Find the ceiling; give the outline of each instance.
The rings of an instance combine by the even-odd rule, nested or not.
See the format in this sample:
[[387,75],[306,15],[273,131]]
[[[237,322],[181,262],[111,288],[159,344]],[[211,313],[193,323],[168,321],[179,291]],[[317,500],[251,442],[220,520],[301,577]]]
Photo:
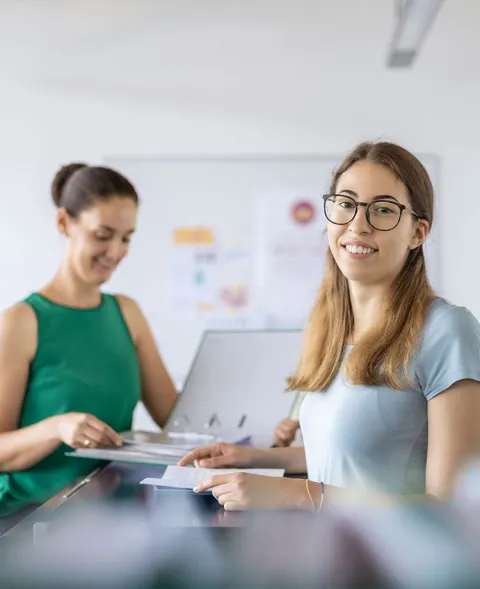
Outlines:
[[[343,83],[342,76],[346,71],[357,81],[365,74],[385,69],[386,55],[394,24],[394,2],[389,0],[79,0],[3,0],[0,4],[0,65],[4,73],[56,84],[77,82],[94,86],[98,90],[159,91],[171,88],[198,89],[238,87],[244,80],[262,85],[266,77],[274,83],[288,82],[293,85],[307,73],[317,78],[325,75],[329,82]],[[480,21],[480,2],[476,0],[446,0],[414,70],[439,75],[446,72],[458,79],[470,75],[480,53],[477,26]]]
[[30,92],[46,92],[57,98],[67,94],[79,100],[91,99],[97,106],[102,100],[105,107],[151,108],[164,124],[170,113],[187,118],[200,112],[217,120],[235,120],[277,128],[284,122],[308,129],[336,126],[328,120],[332,112],[343,128],[358,127],[359,116],[365,129],[395,129],[391,111],[400,108],[414,122],[420,136],[426,112],[433,127],[442,120],[444,132],[454,137],[458,124],[448,118],[452,93],[471,133],[477,119],[480,90],[477,72],[480,59],[480,43],[477,39],[480,20],[480,0],[446,0],[414,67],[407,70],[387,70],[386,59],[394,25],[395,2],[389,0],[0,0],[0,81],[8,92],[9,84],[21,84]]

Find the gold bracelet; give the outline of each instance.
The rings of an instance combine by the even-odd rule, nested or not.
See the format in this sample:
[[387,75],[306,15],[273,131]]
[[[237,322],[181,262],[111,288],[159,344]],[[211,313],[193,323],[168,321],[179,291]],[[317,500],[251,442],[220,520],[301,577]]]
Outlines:
[[322,508],[324,499],[325,486],[323,482],[320,482],[322,489],[320,501],[320,504],[317,513],[318,514]]
[[320,504],[318,510],[315,509],[315,503],[309,488],[309,480],[307,477],[306,482],[306,487],[307,493],[312,505],[312,513],[314,513],[318,514],[322,508],[324,499],[324,494],[325,486],[323,482],[320,482],[321,486],[321,493]]
[[306,482],[306,487],[307,493],[312,505],[312,511],[314,514],[315,510],[315,504],[309,488],[309,479],[307,478],[305,482]]

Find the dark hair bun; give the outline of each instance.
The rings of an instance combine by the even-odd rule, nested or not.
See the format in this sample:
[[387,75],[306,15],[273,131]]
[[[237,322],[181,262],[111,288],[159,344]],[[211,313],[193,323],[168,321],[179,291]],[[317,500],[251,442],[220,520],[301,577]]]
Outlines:
[[62,197],[64,192],[64,189],[69,179],[78,171],[89,166],[87,164],[81,163],[71,163],[60,168],[60,170],[56,173],[51,186],[51,195],[54,203],[57,208],[61,206]]

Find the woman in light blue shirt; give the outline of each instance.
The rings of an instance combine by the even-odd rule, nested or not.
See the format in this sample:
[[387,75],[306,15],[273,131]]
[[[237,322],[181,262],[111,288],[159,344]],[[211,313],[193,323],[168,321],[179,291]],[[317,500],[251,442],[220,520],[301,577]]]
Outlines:
[[180,464],[192,462],[205,467],[260,467],[285,468],[287,473],[308,472],[308,481],[289,478],[279,479],[243,474],[214,476],[203,484],[199,490],[210,489],[227,511],[250,508],[302,508],[318,511],[322,506],[353,498],[370,502],[373,497],[430,496],[446,499],[464,462],[480,447],[480,326],[471,313],[436,296],[429,285],[423,247],[433,223],[434,197],[429,175],[417,158],[398,145],[381,142],[360,144],[347,157],[333,176],[329,193],[324,196],[324,211],[327,219],[329,248],[325,275],[306,329],[305,345],[299,367],[290,380],[290,389],[307,392],[299,416],[305,448],[248,449],[222,443],[192,451]]

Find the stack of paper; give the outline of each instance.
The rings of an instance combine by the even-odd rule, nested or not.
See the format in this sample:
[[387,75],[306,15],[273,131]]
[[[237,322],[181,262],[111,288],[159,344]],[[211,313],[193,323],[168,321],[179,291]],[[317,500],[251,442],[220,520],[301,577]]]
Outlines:
[[238,472],[243,472],[265,476],[282,477],[285,471],[281,469],[216,469],[168,466],[162,478],[146,478],[139,483],[161,487],[165,487],[181,489],[193,489],[200,483],[212,476],[224,474],[230,474]]
[[[81,448],[74,451],[65,452],[69,456],[101,460],[164,465],[174,465],[190,451],[197,447],[210,444],[216,439],[212,436],[207,434],[187,433],[176,433],[131,431],[123,433],[124,446],[117,448]],[[247,440],[239,440],[238,443],[245,443]]]
[[168,445],[159,444],[130,442],[125,440],[124,446],[117,448],[78,449],[65,454],[76,457],[114,461],[141,463],[164,465],[173,465],[177,464],[179,460],[189,452],[189,448],[179,447]]
[[133,430],[121,434],[125,443],[137,443],[167,446],[172,446],[189,449],[213,443],[218,440],[215,436],[208,434],[203,434],[192,432],[152,432],[137,430]]

